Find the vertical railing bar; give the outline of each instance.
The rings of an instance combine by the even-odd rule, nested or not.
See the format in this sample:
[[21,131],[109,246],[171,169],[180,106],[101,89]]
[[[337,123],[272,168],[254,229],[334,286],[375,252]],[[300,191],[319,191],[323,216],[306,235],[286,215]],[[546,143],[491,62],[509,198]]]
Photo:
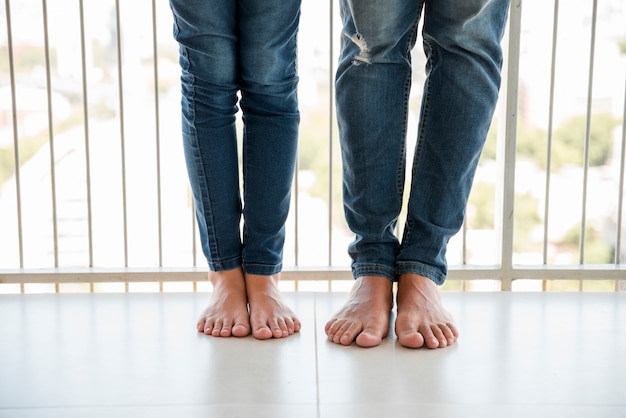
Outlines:
[[152,35],[153,49],[153,58],[155,106],[155,135],[156,157],[157,205],[158,239],[158,257],[159,267],[163,267],[163,254],[162,231],[162,212],[161,167],[160,129],[160,113],[159,90],[158,54],[157,35],[156,37],[157,25],[157,21],[155,0],[152,0],[152,19],[153,31]]
[[[294,172],[292,192],[295,195],[293,199],[294,211],[294,265],[297,266],[299,265],[299,202],[299,166],[300,168],[299,155],[295,163],[295,172]],[[298,280],[295,280],[294,283],[296,290],[298,289]]]
[[[332,235],[333,229],[333,205],[334,201],[333,196],[333,179],[334,162],[333,164],[334,153],[333,149],[334,143],[334,99],[334,74],[333,70],[335,57],[334,56],[334,0],[329,0],[329,62],[329,80],[329,123],[328,127],[329,131],[329,140],[328,138],[329,148],[328,154],[329,162],[328,185],[328,265],[333,266],[333,239]],[[328,281],[328,292],[332,291],[332,280]]]
[[[621,145],[621,150],[619,162],[620,168],[619,180],[618,197],[617,227],[615,257],[615,264],[617,265],[621,264],[621,248],[623,216],[622,216],[624,208],[624,192],[625,176],[626,154],[626,84],[625,82],[624,97],[624,102]],[[615,289],[617,292],[620,288],[620,280],[615,280]]]
[[[128,250],[128,230],[127,207],[126,172],[125,138],[124,113],[123,73],[122,62],[121,18],[120,17],[120,0],[116,0],[115,4],[116,26],[116,39],[118,75],[119,112],[120,116],[120,132],[121,154],[122,186],[123,226],[124,267],[128,267],[129,263]],[[128,281],[126,281],[126,291],[128,291]]]
[[504,155],[504,160],[501,166],[502,174],[500,183],[502,200],[502,206],[501,271],[501,290],[506,291],[512,290],[513,270],[512,262],[513,248],[515,186],[515,175],[517,120],[517,105],[519,74],[519,60],[521,29],[521,18],[522,0],[516,0],[511,6],[510,11],[506,87],[506,109]]
[[[295,266],[299,266],[299,170],[300,165],[299,156],[299,151],[295,163],[295,168],[293,180],[292,192],[294,196],[293,198],[294,224],[294,262]],[[296,56],[296,66],[297,72],[299,75],[299,63],[298,56]]]
[[[295,170],[293,180],[293,184],[292,188],[293,198],[294,224],[294,265],[297,266],[299,265],[299,170],[300,165],[299,158],[299,150],[297,156],[295,163]],[[296,67],[299,75],[299,61],[296,56]],[[295,284],[297,290],[298,281],[296,279]]]
[[[467,218],[466,218],[463,223],[462,230],[462,265],[467,265],[467,228],[468,230],[467,223]],[[462,280],[462,291],[467,291],[466,280]]]
[[[299,168],[300,164],[299,161],[299,157],[296,160],[294,176],[293,180],[294,184],[293,187],[295,196],[294,199],[294,265],[299,266],[299,202]],[[298,280],[296,279],[294,283],[296,291],[298,288]]]
[[[596,34],[597,12],[597,0],[593,0],[591,36],[590,45],[589,71],[588,78],[586,126],[585,135],[583,169],[582,213],[581,218],[579,261],[580,264],[584,264],[586,233],[587,199],[589,162],[591,118],[592,108],[593,84],[595,58],[595,44]],[[583,281],[579,279],[579,290],[583,291]]]
[[334,154],[333,150],[334,140],[334,116],[333,109],[334,103],[333,99],[334,93],[334,75],[333,71],[334,65],[334,55],[333,51],[334,45],[334,0],[329,0],[329,88],[329,135],[329,155],[328,206],[328,265],[331,266],[333,262],[332,257],[333,246],[332,242],[333,208],[333,171],[334,167],[333,162]]
[[[299,158],[299,151],[295,163],[295,168],[293,180],[292,192],[294,195],[293,200],[294,208],[293,206],[294,214],[294,262],[295,266],[299,266],[299,169],[300,165]],[[297,72],[299,75],[299,61],[296,55],[296,64]]]
[[[543,265],[548,264],[549,219],[551,180],[551,172],[552,150],[553,136],[554,114],[555,87],[556,73],[556,57],[558,33],[559,5],[559,0],[554,0],[554,9],[551,59],[550,82],[548,124],[548,129],[546,163],[545,193],[544,214],[543,247]],[[542,290],[544,291],[548,288],[545,278],[542,282]]]
[[[19,265],[20,269],[24,269],[23,233],[22,228],[23,223],[22,218],[21,189],[21,175],[20,164],[19,141],[17,115],[16,90],[15,71],[13,47],[12,27],[11,16],[10,0],[5,0],[6,19],[7,27],[7,41],[9,60],[9,71],[11,91],[11,101],[14,151],[15,178],[16,188],[16,205],[17,219],[18,249]],[[20,293],[25,293],[25,287],[23,281],[20,285]]]
[[[59,268],[58,231],[57,200],[56,191],[56,173],[54,125],[53,116],[52,103],[50,53],[48,20],[47,5],[47,0],[42,0],[43,36],[44,34],[44,51],[46,75],[47,114],[48,122],[48,133],[50,158],[51,194],[53,237],[54,268]],[[59,284],[55,282],[55,291],[59,293]]]
[[192,195],[191,202],[191,217],[192,239],[192,263],[193,267],[197,267],[197,250],[196,239],[197,241],[196,234],[196,226],[195,205],[194,200]]
[[467,265],[467,232],[468,228],[467,223],[467,218],[463,221],[462,228],[462,262],[461,260],[462,265]]
[[299,166],[300,168],[299,158],[297,158],[296,161],[294,177],[293,181],[294,183],[293,189],[295,196],[293,200],[294,206],[294,262],[295,266],[299,266]]
[[[89,115],[86,58],[86,52],[84,6],[83,0],[79,0],[79,5],[81,52],[81,72],[82,80],[84,132],[85,144],[85,159],[86,181],[88,232],[88,255],[90,268],[94,266],[93,253],[93,227],[92,204],[91,175],[90,141],[89,128]],[[91,283],[91,288],[93,292],[93,283]]]
[[546,167],[545,192],[544,219],[543,244],[543,264],[547,264],[548,253],[547,255],[549,229],[549,217],[550,197],[551,175],[552,144],[553,140],[554,110],[555,90],[556,56],[558,29],[559,7],[559,0],[554,0],[554,10],[551,59],[550,82],[548,120]]

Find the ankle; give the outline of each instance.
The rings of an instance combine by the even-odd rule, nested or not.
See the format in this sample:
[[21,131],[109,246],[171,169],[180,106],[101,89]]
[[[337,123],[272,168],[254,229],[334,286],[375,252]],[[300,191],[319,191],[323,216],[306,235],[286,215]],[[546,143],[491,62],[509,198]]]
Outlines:
[[274,275],[265,275],[245,274],[244,272],[244,279],[247,290],[249,294],[261,293],[265,293],[274,291],[278,291],[278,285],[280,278],[280,274]]
[[376,289],[376,291],[392,292],[393,288],[393,282],[385,277],[379,276],[361,276],[356,279],[355,289],[363,288],[368,289]]
[[245,288],[245,283],[243,279],[243,275],[240,268],[236,268],[231,270],[213,271],[209,272],[208,278],[214,289],[227,288]]
[[437,284],[431,279],[422,275],[414,273],[405,273],[398,276],[398,284],[408,284],[420,287],[426,287],[430,288],[437,289]]

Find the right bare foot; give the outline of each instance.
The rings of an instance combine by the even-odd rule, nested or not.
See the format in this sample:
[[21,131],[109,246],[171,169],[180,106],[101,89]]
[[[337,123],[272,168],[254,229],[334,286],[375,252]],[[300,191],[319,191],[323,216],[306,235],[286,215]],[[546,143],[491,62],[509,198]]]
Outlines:
[[268,276],[245,274],[245,278],[247,297],[250,309],[250,321],[253,337],[263,340],[273,338],[285,338],[301,330],[301,323],[290,308],[285,304],[278,288],[279,274],[272,276]]
[[248,312],[246,291],[243,273],[240,267],[236,269],[209,273],[209,280],[213,284],[213,288],[209,305],[203,312],[197,324],[197,330],[205,334],[217,337],[244,337],[250,334],[251,331]]
[[330,341],[338,344],[349,345],[353,342],[362,347],[371,347],[379,345],[388,334],[389,328],[390,313],[393,306],[392,282],[386,278],[377,276],[364,276],[356,279],[347,301],[326,324],[325,331]]

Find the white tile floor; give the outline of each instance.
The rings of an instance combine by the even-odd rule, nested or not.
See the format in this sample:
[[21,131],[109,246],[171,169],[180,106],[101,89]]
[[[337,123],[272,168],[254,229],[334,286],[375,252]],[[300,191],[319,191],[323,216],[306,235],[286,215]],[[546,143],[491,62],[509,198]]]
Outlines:
[[393,334],[377,348],[341,347],[328,342],[323,332],[325,321],[344,300],[345,294],[309,293],[288,293],[288,299],[304,324],[301,333],[283,340],[221,339],[195,333],[195,319],[209,296],[202,294],[81,294],[0,296],[0,417],[173,417],[177,418],[214,417],[320,418],[375,417],[593,417],[626,417],[626,293],[443,293],[444,302],[456,318],[462,334],[457,345],[441,350],[409,350],[398,345]]

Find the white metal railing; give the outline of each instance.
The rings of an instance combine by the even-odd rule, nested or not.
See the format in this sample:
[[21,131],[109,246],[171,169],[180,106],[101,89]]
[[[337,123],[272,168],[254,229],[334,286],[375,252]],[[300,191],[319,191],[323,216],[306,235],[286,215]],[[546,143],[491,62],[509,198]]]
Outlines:
[[[104,283],[123,283],[126,290],[135,283],[156,282],[160,290],[174,282],[201,283],[207,276],[198,244],[181,149],[177,47],[171,35],[171,13],[166,0],[110,1],[4,0],[0,42],[0,287],[25,292],[31,285],[45,283],[60,291],[64,283],[85,284],[92,291]],[[577,0],[564,4],[514,0],[504,44],[506,55],[501,101],[477,175],[464,228],[449,244],[450,288],[475,289],[560,289],[563,282],[583,289],[618,290],[626,284],[624,207],[626,130],[626,5],[620,0]],[[342,217],[340,161],[334,117],[333,82],[340,29],[335,3],[331,0],[323,5],[307,0],[303,1],[299,62],[302,123],[299,161],[285,254],[285,279],[301,285],[308,282],[334,283],[351,277],[345,248],[351,239]],[[423,79],[423,58],[418,47],[414,52],[415,71],[408,140],[413,145]]]

